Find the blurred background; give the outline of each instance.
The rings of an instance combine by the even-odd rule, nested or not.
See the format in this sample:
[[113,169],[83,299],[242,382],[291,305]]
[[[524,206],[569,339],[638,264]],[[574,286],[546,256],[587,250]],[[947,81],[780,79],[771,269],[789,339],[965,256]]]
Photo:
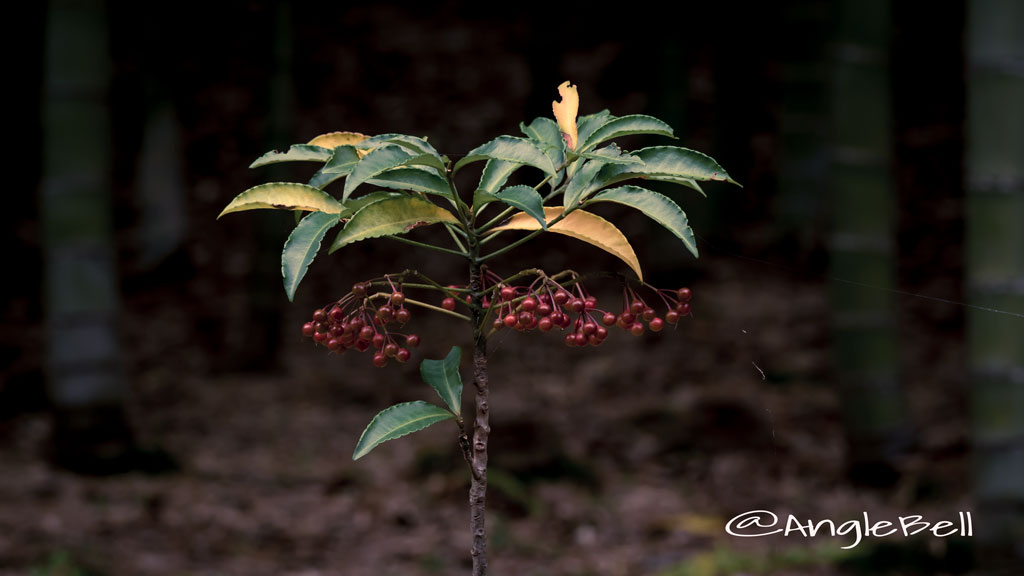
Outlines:
[[[288,212],[253,212],[214,219],[234,196],[259,182],[308,179],[314,165],[247,169],[258,155],[335,130],[423,135],[452,158],[550,111],[562,80],[579,85],[582,113],[652,114],[675,126],[679,142],[715,157],[744,188],[708,183],[706,200],[690,190],[672,191],[699,237],[700,260],[693,259],[670,234],[629,210],[607,210],[635,247],[651,284],[693,289],[693,313],[676,330],[634,338],[616,331],[600,349],[568,349],[557,335],[505,333],[492,346],[491,566],[494,572],[530,575],[901,574],[1024,574],[1024,4],[1010,0],[929,2],[679,2],[663,6],[574,4],[205,2],[158,8],[142,3],[57,0],[21,6],[8,20],[26,35],[9,49],[8,134],[18,140],[1,227],[8,265],[0,343],[0,575],[423,575],[468,573],[467,476],[451,429],[429,429],[352,463],[351,450],[370,417],[393,402],[432,398],[415,365],[470,341],[466,327],[449,318],[418,312],[411,323],[425,341],[410,364],[375,370],[368,355],[330,356],[299,335],[312,310],[343,295],[357,281],[416,266],[443,283],[466,283],[464,264],[385,240],[363,242],[315,262],[292,305],[281,287],[279,251],[294,221]],[[847,537],[739,539],[723,533],[728,518],[756,508],[813,520],[889,519],[918,513],[934,523],[973,511],[974,537],[869,538],[850,550]],[[538,264],[549,270],[622,271],[622,263],[580,242],[544,236],[494,265],[503,274]],[[615,308],[617,285],[590,287]],[[632,137],[619,142],[632,149],[665,141]]]

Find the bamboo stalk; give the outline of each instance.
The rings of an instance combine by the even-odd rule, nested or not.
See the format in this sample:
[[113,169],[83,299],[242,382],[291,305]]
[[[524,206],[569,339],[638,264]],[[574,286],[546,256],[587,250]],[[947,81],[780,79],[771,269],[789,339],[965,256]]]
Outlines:
[[[106,14],[103,4],[56,1],[48,4],[43,101],[44,157],[40,210],[43,227],[47,387],[56,414],[54,439],[58,463],[72,467],[91,467],[124,455],[130,448],[130,439],[121,411],[127,393],[121,366],[120,313],[111,198],[112,163],[110,117],[108,102],[110,67]],[[96,440],[118,446],[106,459],[94,452]]]
[[[887,0],[864,2],[848,0],[839,4],[832,70],[832,132],[834,144],[830,173],[831,181],[830,290],[835,361],[849,449],[848,459],[853,479],[871,484],[886,484],[896,479],[896,458],[909,444],[909,429],[905,416],[905,400],[899,383],[897,330],[894,300],[886,289],[894,288],[894,207],[891,167],[892,133],[889,70],[890,5]],[[871,291],[842,280],[849,280],[879,288]]]
[[[966,171],[967,235],[966,292],[972,305],[1024,313],[1024,117],[1024,4],[1010,0],[980,0],[968,3],[967,60],[967,140]],[[974,489],[979,515],[987,520],[979,525],[978,540],[985,569],[997,572],[1024,561],[1024,482],[1024,373],[1024,322],[1017,318],[971,308],[967,315],[969,381],[971,385]]]

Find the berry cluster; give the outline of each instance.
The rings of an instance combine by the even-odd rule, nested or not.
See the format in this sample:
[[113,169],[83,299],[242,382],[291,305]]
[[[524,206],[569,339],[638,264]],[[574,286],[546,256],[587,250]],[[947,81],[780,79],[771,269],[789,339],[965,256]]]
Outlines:
[[[600,345],[607,337],[611,326],[618,327],[636,336],[643,334],[646,329],[659,333],[667,324],[676,325],[681,316],[689,316],[692,293],[688,287],[675,290],[657,289],[644,284],[643,286],[653,292],[667,309],[663,317],[658,316],[656,310],[643,299],[638,292],[628,286],[623,289],[623,303],[619,313],[599,308],[597,298],[587,292],[579,278],[564,286],[546,275],[527,286],[502,285],[499,281],[494,288],[496,303],[493,324],[494,331],[509,328],[521,331],[539,330],[545,333],[557,328],[563,331],[570,329],[563,338],[568,346]],[[483,307],[490,308],[486,300]]]
[[396,287],[388,280],[391,291],[369,294],[373,286],[370,282],[356,283],[350,292],[335,303],[313,311],[312,321],[304,323],[302,330],[304,336],[313,338],[316,342],[339,354],[351,349],[361,352],[374,348],[373,365],[383,368],[391,357],[403,364],[411,358],[410,348],[419,346],[420,338],[417,334],[402,334],[388,330],[390,324],[404,325],[411,319],[411,312],[405,307],[406,299],[400,287]]

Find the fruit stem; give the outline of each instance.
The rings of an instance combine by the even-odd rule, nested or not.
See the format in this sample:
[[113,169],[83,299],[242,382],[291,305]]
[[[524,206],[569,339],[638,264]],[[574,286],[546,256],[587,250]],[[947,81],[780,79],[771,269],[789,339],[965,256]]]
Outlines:
[[413,305],[446,314],[468,322],[473,320],[469,317],[456,312],[447,310],[443,308],[419,301],[406,297],[405,302],[407,304]]
[[442,247],[416,241],[399,236],[388,236],[388,238],[404,243],[423,248],[430,249],[453,255],[461,256],[466,258],[470,257],[467,253]]

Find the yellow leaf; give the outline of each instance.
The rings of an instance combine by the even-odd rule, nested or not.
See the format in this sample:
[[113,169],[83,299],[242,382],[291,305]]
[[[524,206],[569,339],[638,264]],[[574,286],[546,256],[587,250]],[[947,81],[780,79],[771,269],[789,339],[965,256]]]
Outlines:
[[344,145],[354,145],[368,138],[366,135],[355,132],[340,131],[323,134],[316,137],[309,141],[308,144],[330,149]]
[[321,212],[332,214],[339,214],[342,209],[342,204],[328,194],[317,188],[297,183],[269,183],[250,188],[233,199],[217,218],[229,213],[258,209],[276,209]]
[[[549,224],[548,231],[576,238],[609,252],[623,261],[635,272],[642,282],[643,277],[640,265],[633,249],[623,234],[613,225],[597,215],[581,210],[575,210],[562,220],[554,224]],[[494,229],[495,232],[503,230],[537,230],[541,228],[540,223],[533,217],[523,212],[519,212],[512,216],[508,222]],[[563,207],[545,207],[545,220],[549,223],[562,214]]]
[[558,86],[561,102],[553,101],[552,105],[554,115],[563,138],[570,150],[575,150],[578,144],[577,140],[578,136],[576,123],[579,104],[579,98],[576,86],[567,81]]

